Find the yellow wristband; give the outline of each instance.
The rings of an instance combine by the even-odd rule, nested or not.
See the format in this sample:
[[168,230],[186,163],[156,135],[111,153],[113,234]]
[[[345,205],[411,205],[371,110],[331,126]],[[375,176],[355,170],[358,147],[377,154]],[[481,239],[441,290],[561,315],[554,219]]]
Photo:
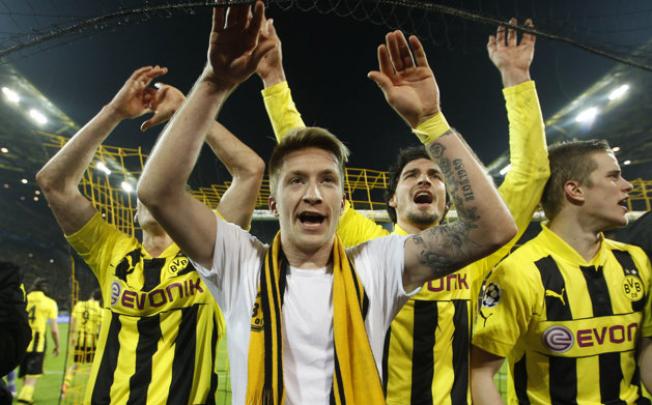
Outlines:
[[446,119],[442,113],[438,112],[434,116],[418,125],[417,128],[413,129],[413,132],[424,145],[427,145],[435,141],[451,129]]

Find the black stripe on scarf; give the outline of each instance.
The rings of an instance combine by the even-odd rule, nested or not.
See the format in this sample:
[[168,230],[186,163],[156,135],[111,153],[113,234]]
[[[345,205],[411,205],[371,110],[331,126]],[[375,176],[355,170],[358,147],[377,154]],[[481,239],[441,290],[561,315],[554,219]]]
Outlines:
[[267,266],[264,263],[261,272],[260,286],[261,302],[264,320],[263,328],[264,332],[264,344],[265,354],[264,358],[265,376],[265,382],[264,382],[262,403],[266,404],[265,397],[269,395],[272,391],[272,369],[273,361],[272,357],[271,336],[272,332],[271,329],[269,301],[267,298],[267,285],[266,268],[270,268],[271,261],[270,254],[266,256]]
[[[343,384],[343,380],[341,374],[336,347],[334,347],[334,370],[337,381],[338,390],[337,394],[339,398],[341,405],[346,405],[346,401]],[[334,392],[334,389],[331,391]]]

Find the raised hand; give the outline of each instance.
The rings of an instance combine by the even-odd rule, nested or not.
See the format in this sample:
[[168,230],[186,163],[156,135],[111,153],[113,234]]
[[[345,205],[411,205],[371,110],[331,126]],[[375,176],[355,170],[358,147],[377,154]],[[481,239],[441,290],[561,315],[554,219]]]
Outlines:
[[[489,57],[493,63],[500,71],[505,86],[512,86],[530,79],[529,69],[533,60],[536,37],[533,34],[523,33],[520,43],[518,42],[517,31],[511,28],[507,29],[502,25],[498,27],[495,37],[493,34],[488,38],[487,48]],[[527,27],[533,27],[533,23],[531,19],[527,19],[524,25]],[[512,25],[517,25],[517,20],[513,18],[508,21]]]
[[262,42],[269,42],[273,44],[273,47],[262,56],[255,71],[263,81],[266,88],[279,82],[286,81],[282,61],[282,45],[280,39],[277,34],[272,19],[268,19],[263,25],[263,29],[261,31],[260,42],[262,47]]
[[262,1],[258,0],[253,7],[249,5],[240,5],[227,8],[221,7],[216,7],[213,12],[213,20],[211,32],[209,39],[208,62],[205,74],[207,78],[221,88],[229,90],[233,88],[253,74],[261,58],[274,46],[271,42],[259,41],[261,27],[264,19],[264,6]]
[[168,121],[184,102],[185,98],[184,94],[176,88],[167,84],[157,83],[155,92],[150,103],[150,110],[155,113],[147,120],[142,123],[140,128],[143,132],[152,127]]
[[108,106],[122,119],[136,118],[150,111],[150,104],[157,90],[148,87],[152,80],[167,73],[167,68],[158,66],[146,66],[135,70],[111,101]]
[[440,111],[440,99],[439,90],[433,73],[428,63],[424,48],[416,36],[410,36],[409,43],[401,31],[396,31],[386,34],[386,43],[379,46],[377,51],[378,55],[379,71],[371,71],[368,75],[381,89],[388,103],[412,128],[416,128],[420,123],[430,118]]

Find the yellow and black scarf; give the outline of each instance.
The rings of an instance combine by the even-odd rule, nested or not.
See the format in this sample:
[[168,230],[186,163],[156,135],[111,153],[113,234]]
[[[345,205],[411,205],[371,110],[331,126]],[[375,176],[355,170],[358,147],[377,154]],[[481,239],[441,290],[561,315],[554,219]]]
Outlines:
[[[364,320],[368,307],[368,300],[362,285],[348,259],[343,245],[340,239],[336,237],[333,250],[333,299],[334,345],[335,363],[330,404],[342,405],[383,404],[384,400],[380,379],[366,331]],[[285,394],[283,382],[282,347],[282,309],[288,263],[281,249],[280,234],[276,234],[272,245],[266,254],[261,270],[258,292],[252,315],[248,363],[247,405],[281,405],[285,403]]]

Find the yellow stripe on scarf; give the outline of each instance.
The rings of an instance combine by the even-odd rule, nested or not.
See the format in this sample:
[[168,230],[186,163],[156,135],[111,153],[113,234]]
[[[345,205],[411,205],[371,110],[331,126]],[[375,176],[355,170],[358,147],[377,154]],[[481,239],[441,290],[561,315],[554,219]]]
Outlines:
[[[336,237],[333,250],[333,306],[335,369],[333,373],[333,397],[338,405],[384,404],[382,387],[365,327],[363,309],[367,304],[364,289],[348,260],[345,249],[339,238]],[[257,298],[252,312],[248,365],[247,405],[283,405],[285,401],[285,392],[283,386],[282,355],[282,329],[281,300],[284,288],[287,263],[280,246],[280,233],[278,233],[266,255],[261,271]]]

